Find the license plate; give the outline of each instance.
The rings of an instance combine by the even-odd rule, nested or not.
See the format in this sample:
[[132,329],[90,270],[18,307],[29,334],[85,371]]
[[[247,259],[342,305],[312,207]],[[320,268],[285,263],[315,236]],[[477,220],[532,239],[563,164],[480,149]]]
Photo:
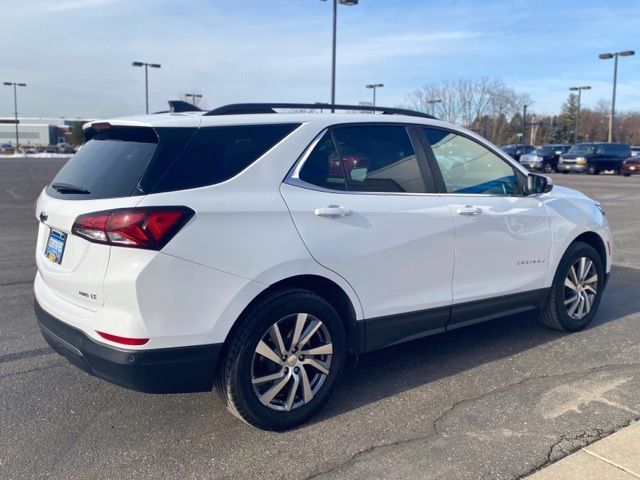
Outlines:
[[63,255],[67,236],[67,234],[53,229],[51,229],[49,235],[45,251],[45,256],[50,260],[55,263],[60,264],[62,260]]

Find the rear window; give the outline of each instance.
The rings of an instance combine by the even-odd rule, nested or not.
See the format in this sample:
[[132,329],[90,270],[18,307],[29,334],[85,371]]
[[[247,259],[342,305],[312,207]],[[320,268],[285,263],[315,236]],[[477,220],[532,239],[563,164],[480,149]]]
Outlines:
[[208,127],[197,130],[189,128],[160,128],[156,131],[148,127],[112,127],[107,130],[95,133],[58,173],[46,190],[51,197],[73,200],[112,198],[188,189],[216,184],[233,177],[254,162],[296,128],[299,124],[261,125],[218,127]]
[[266,125],[256,125],[201,128],[177,160],[173,162],[153,189],[152,193],[171,191],[194,188],[220,183],[236,175],[258,159],[300,125],[298,124],[270,124]]
[[49,195],[56,198],[75,199],[97,199],[130,196],[156,151],[158,139],[153,130],[149,128],[129,127],[118,127],[97,133],[88,141],[79,150],[58,173],[46,190]]

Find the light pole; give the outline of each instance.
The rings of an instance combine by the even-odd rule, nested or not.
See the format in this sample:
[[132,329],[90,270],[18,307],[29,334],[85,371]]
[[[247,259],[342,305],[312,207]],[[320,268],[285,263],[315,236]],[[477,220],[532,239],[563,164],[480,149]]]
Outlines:
[[609,122],[609,126],[608,141],[609,143],[613,142],[614,136],[614,125],[616,92],[617,76],[618,56],[630,56],[635,55],[635,51],[629,50],[625,51],[610,53],[604,53],[599,55],[599,59],[605,60],[613,58],[614,62],[613,88],[612,97],[611,112]]
[[27,87],[26,83],[8,82],[3,82],[5,86],[13,86],[14,94],[14,107],[15,121],[16,139],[16,143],[15,152],[18,153],[19,143],[19,123],[18,119],[17,96],[17,87]]
[[366,87],[368,89],[372,89],[373,91],[373,101],[372,105],[374,109],[375,110],[371,113],[375,113],[376,99],[376,89],[379,88],[384,87],[384,84],[380,83],[375,83],[377,84],[367,84]]
[[442,103],[442,100],[440,99],[429,99],[425,101],[427,102],[426,103],[431,106],[431,115],[434,116],[435,116],[435,104]]
[[131,63],[133,67],[143,67],[144,65],[145,71],[145,89],[146,109],[146,113],[149,113],[148,90],[148,67],[155,68],[161,68],[160,64],[135,61]]
[[569,90],[572,91],[578,91],[578,105],[575,123],[574,134],[574,144],[577,144],[578,140],[579,123],[581,104],[581,94],[582,90],[590,90],[592,86],[580,86],[578,87],[570,87]]
[[196,106],[196,98],[201,98],[204,96],[200,94],[190,93],[185,93],[185,98],[187,98],[187,100],[190,96],[192,99],[192,105]]
[[332,46],[332,58],[331,81],[331,103],[332,107],[331,111],[333,113],[335,112],[335,108],[333,108],[333,105],[335,105],[335,95],[336,73],[336,49],[337,27],[337,7],[338,3],[342,5],[353,6],[358,4],[358,0],[333,0],[333,23]]

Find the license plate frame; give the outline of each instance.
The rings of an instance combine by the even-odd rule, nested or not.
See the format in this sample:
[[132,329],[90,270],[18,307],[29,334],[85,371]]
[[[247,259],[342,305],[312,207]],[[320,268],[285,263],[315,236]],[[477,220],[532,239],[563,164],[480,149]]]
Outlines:
[[44,255],[52,262],[56,264],[61,264],[66,244],[67,234],[63,232],[54,229],[50,229],[45,248]]

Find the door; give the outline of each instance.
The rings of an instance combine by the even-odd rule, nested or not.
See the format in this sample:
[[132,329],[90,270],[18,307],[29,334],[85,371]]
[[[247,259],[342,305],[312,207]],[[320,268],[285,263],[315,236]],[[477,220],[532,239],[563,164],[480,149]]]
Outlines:
[[423,128],[423,138],[430,145],[436,178],[443,193],[442,197],[450,209],[455,225],[455,261],[452,293],[454,305],[462,303],[533,291],[544,288],[551,246],[550,218],[544,205],[537,196],[524,196],[514,167],[483,145],[470,138],[444,129]]
[[[431,177],[425,173],[426,162],[421,153],[417,155],[406,128],[400,125],[368,125],[338,127],[326,132],[310,149],[302,164],[282,186],[281,191],[302,239],[316,261],[345,278],[356,291],[368,319],[385,317],[385,326],[396,325],[395,339],[408,337],[418,332],[445,327],[451,300],[451,286],[453,267],[453,221],[448,207],[439,195],[433,194]],[[425,313],[414,317],[389,317],[418,311]],[[367,338],[371,338],[368,323]]]

